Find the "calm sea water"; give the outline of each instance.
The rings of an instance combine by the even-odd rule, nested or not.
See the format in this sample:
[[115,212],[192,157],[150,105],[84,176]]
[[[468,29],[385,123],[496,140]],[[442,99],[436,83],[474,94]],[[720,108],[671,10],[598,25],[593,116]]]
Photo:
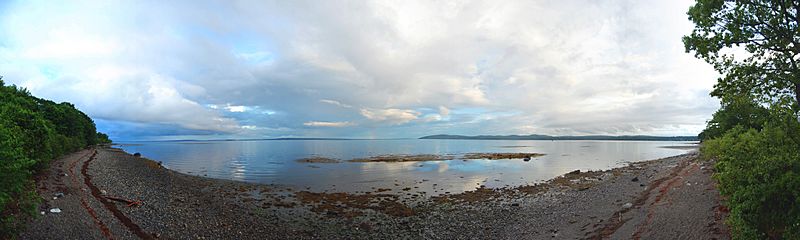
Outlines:
[[[413,188],[412,192],[423,192],[430,196],[447,192],[456,193],[475,189],[481,185],[492,187],[516,186],[540,182],[574,170],[603,170],[626,165],[631,162],[650,160],[686,153],[691,150],[668,148],[664,146],[690,146],[691,142],[615,141],[459,140],[432,140],[408,139],[404,140],[300,140],[149,142],[122,143],[119,147],[130,153],[139,152],[145,157],[163,162],[166,167],[184,173],[215,178],[281,185],[296,189],[309,189],[315,191],[337,191],[356,192],[373,191],[378,188],[389,188],[396,192],[403,188]],[[314,156],[333,158],[344,160],[389,154],[444,154],[487,153],[492,152],[531,152],[548,154],[526,162],[520,159],[508,160],[459,160],[418,162],[324,163],[298,163],[297,159]]]

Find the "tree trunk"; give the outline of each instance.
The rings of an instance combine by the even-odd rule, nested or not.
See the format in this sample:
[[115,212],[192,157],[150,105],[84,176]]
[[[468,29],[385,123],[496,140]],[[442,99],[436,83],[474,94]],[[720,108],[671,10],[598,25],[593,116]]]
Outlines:
[[800,82],[796,83],[795,84],[795,90],[794,88],[796,102],[798,105],[799,108],[800,106]]
[[[795,83],[795,88],[794,90],[795,94],[796,104],[798,104],[798,111],[800,111],[800,81],[799,83]],[[800,112],[798,112],[797,117],[798,122],[800,122]]]

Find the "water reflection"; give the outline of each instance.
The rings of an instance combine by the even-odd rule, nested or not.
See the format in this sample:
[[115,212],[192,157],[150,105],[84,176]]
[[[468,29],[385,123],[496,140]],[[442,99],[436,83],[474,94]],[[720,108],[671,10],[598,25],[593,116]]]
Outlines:
[[[317,191],[374,191],[379,188],[388,188],[398,191],[404,188],[411,188],[410,192],[422,192],[433,195],[449,192],[455,193],[474,189],[482,185],[489,187],[517,186],[543,181],[576,169],[583,171],[605,169],[622,166],[630,162],[654,159],[685,153],[689,149],[667,148],[662,146],[686,146],[689,142],[580,141],[445,140],[314,140],[178,142],[147,142],[120,146],[128,152],[141,152],[144,156],[164,162],[165,166],[180,172],[216,178],[284,185]],[[526,162],[520,159],[510,160],[462,160],[388,163],[384,162],[321,164],[298,163],[293,160],[314,156],[348,160],[386,154],[454,154],[458,155],[477,152],[534,152],[548,154]]]

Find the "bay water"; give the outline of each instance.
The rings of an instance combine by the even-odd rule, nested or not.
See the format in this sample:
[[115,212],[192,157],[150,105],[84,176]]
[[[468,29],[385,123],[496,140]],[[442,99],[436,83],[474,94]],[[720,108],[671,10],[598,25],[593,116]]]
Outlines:
[[[686,153],[697,143],[670,141],[565,141],[533,140],[444,140],[422,139],[394,139],[390,140],[289,140],[126,142],[116,146],[130,153],[140,152],[144,157],[162,162],[165,167],[184,173],[207,177],[277,185],[298,190],[337,192],[371,192],[381,188],[397,192],[409,187],[415,192],[431,196],[446,193],[458,193],[475,189],[482,185],[492,188],[521,186],[545,181],[574,170],[604,170],[624,166],[629,163],[657,159]],[[345,160],[383,155],[405,155],[428,154],[460,156],[469,153],[518,153],[546,153],[527,162],[520,159],[498,160],[463,160],[457,157],[452,160],[416,162],[349,162]],[[295,160],[308,157],[319,157],[342,159],[341,163],[302,163]]]

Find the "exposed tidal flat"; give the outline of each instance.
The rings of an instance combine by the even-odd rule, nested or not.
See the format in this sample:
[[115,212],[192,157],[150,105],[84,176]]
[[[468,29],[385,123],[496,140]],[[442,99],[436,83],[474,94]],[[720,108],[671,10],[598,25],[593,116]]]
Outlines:
[[124,143],[118,147],[129,153],[139,152],[143,156],[160,161],[169,169],[192,175],[214,178],[284,186],[301,190],[357,193],[374,191],[378,189],[392,189],[392,193],[400,193],[399,189],[409,187],[430,196],[447,192],[456,193],[473,190],[482,185],[491,188],[523,186],[545,181],[574,170],[605,170],[626,165],[631,162],[661,158],[686,153],[691,149],[663,148],[669,146],[696,148],[694,142],[664,141],[558,141],[526,140],[432,140],[402,139],[398,140],[279,140],[255,141],[188,141],[192,143],[201,142],[205,144],[185,144],[188,142],[136,142],[132,145]]
[[[382,155],[365,158],[360,158],[347,160],[347,162],[412,162],[435,161],[442,161],[459,159],[464,160],[471,160],[482,159],[491,160],[514,159],[521,159],[528,161],[536,157],[542,156],[545,154],[535,153],[469,153],[461,156],[451,155],[420,154],[418,155],[397,154],[389,155]],[[296,161],[302,163],[339,163],[343,161],[342,160],[316,156],[299,159]]]
[[[709,177],[713,163],[700,161],[691,153],[649,161],[630,163],[623,167],[599,171],[572,171],[550,180],[531,185],[495,188],[479,186],[472,190],[426,197],[405,186],[397,186],[403,194],[391,193],[389,188],[360,193],[299,190],[273,184],[263,184],[198,177],[169,170],[152,160],[134,156],[112,147],[86,150],[55,161],[47,175],[38,184],[39,195],[46,196],[63,193],[61,197],[44,200],[42,209],[59,207],[63,212],[56,214],[48,213],[34,220],[27,231],[20,236],[24,239],[61,238],[101,239],[105,238],[228,239],[360,239],[364,238],[395,239],[413,238],[440,239],[524,239],[629,238],[656,239],[677,234],[693,239],[726,238],[721,220],[724,212]],[[107,196],[132,200],[141,203],[133,206],[119,202],[111,202]]]

